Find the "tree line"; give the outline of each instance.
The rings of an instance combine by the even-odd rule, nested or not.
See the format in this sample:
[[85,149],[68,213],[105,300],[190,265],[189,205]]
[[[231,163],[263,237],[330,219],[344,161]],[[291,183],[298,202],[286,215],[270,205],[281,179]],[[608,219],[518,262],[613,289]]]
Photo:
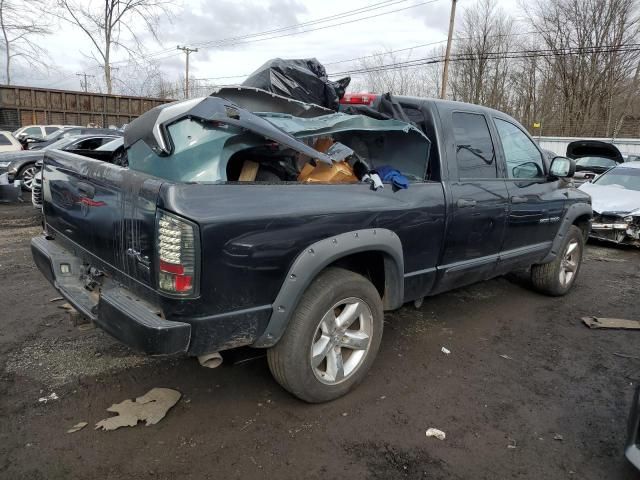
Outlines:
[[[499,7],[496,0],[477,0],[462,11],[456,24],[447,92],[450,99],[485,105],[509,113],[521,121],[534,134],[571,136],[640,137],[640,53],[638,0],[520,0],[518,11],[508,13]],[[109,93],[179,98],[184,88],[184,79],[169,82],[158,63],[145,54],[145,43],[157,41],[159,21],[172,16],[172,0],[103,0],[96,2],[81,0],[0,0],[0,49],[5,83],[10,84],[16,62],[21,62],[36,71],[49,68],[50,62],[37,40],[53,31],[57,21],[74,25],[87,41],[92,61],[96,66],[95,75],[86,76],[84,87]],[[418,56],[418,50],[405,49],[376,53],[352,62],[353,89],[377,92],[391,92],[399,95],[438,96],[442,77],[443,43],[437,41],[423,57]],[[212,87],[190,79],[190,91],[206,90]],[[127,53],[128,61],[112,62],[115,50]],[[143,27],[136,31],[134,24]]]
[[[498,7],[495,0],[478,0],[475,5],[465,10],[457,24],[453,43],[448,88],[449,99],[480,104],[506,112],[518,119],[534,134],[566,136],[640,137],[640,100],[638,93],[640,78],[640,51],[638,5],[636,0],[553,0],[521,1],[519,7],[520,16],[516,18]],[[391,91],[398,94],[438,96],[440,86],[443,46],[433,49],[423,63],[405,60],[394,52],[384,52],[359,62],[359,87],[373,91]],[[412,51],[406,58],[416,58]]]

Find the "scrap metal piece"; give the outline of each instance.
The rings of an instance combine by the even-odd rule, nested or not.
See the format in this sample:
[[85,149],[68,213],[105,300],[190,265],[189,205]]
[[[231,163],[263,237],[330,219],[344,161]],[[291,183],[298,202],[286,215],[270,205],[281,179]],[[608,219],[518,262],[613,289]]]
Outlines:
[[95,425],[95,429],[112,430],[125,426],[133,426],[137,425],[138,421],[145,421],[147,426],[156,424],[164,418],[169,409],[173,407],[181,397],[181,393],[175,390],[164,388],[153,388],[143,396],[139,397],[134,401],[128,399],[120,403],[114,404],[106,410],[110,412],[117,413],[117,416],[104,419],[99,422]]
[[591,317],[582,317],[582,321],[590,328],[594,329],[598,328],[615,329],[640,329],[640,321],[632,320],[611,318]]

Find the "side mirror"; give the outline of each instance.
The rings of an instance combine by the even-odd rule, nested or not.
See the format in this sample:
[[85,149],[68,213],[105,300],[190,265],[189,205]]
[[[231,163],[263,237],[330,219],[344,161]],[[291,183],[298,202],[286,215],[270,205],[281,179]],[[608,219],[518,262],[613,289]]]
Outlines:
[[574,160],[564,157],[558,156],[553,158],[550,168],[550,176],[558,178],[562,178],[573,177],[575,173],[576,169],[576,165]]

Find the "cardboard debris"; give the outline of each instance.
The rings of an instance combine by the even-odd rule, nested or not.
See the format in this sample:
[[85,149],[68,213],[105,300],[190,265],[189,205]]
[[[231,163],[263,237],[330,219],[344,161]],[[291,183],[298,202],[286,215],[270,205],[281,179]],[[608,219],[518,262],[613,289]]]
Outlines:
[[612,318],[590,317],[582,317],[582,321],[590,328],[594,329],[598,328],[617,329],[640,329],[640,321],[632,320],[620,319]]
[[145,421],[147,426],[156,424],[164,418],[169,409],[173,407],[181,397],[181,393],[175,390],[164,388],[154,388],[134,401],[128,399],[118,404],[114,404],[106,410],[117,414],[117,416],[104,419],[99,422],[95,425],[95,429],[112,430],[125,426],[136,426],[139,421]]
[[89,424],[86,422],[79,422],[67,431],[68,434],[73,433],[74,433],[81,430]]

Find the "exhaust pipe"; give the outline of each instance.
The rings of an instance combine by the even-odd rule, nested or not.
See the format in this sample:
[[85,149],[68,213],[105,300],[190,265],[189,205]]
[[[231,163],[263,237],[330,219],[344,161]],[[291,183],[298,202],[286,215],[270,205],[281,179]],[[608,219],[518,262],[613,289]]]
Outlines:
[[199,362],[201,366],[208,368],[217,368],[222,364],[223,360],[221,354],[218,352],[197,356]]

